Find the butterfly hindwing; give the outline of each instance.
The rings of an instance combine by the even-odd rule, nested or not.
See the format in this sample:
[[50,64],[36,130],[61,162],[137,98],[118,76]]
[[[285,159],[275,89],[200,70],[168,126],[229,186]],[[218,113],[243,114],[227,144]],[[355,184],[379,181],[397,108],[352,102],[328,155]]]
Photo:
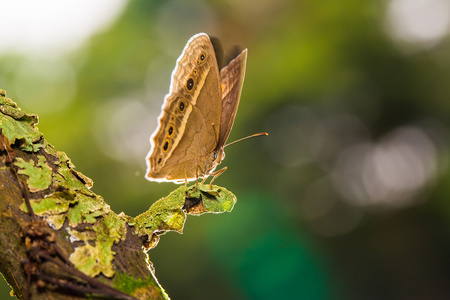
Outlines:
[[227,140],[234,122],[239,102],[245,75],[247,55],[247,49],[245,49],[227,65],[220,71],[221,82],[222,104],[221,123],[218,143],[216,149],[222,148],[225,144]]

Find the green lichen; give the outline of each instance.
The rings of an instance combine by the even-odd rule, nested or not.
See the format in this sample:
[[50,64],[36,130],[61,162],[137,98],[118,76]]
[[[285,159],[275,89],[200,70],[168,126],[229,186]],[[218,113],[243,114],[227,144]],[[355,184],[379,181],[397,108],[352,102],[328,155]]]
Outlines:
[[[46,192],[49,194],[37,199],[30,198],[31,206],[35,214],[43,218],[57,230],[61,229],[67,219],[71,236],[86,243],[76,249],[69,258],[78,269],[91,276],[95,276],[101,273],[109,277],[114,275],[112,262],[115,254],[112,250],[113,245],[126,237],[126,219],[114,214],[100,196],[95,195],[90,189],[93,184],[91,179],[76,171],[75,167],[65,153],[56,151],[53,147],[44,140],[42,135],[35,126],[38,122],[37,116],[26,113],[17,107],[16,103],[5,97],[4,91],[0,91],[0,128],[10,145],[20,145],[20,149],[29,152],[35,152],[42,148],[53,161],[46,162],[46,156],[38,155],[36,161],[32,159],[27,161],[19,157],[14,160],[14,164],[18,169],[18,174],[26,176],[27,188],[30,193]],[[29,211],[24,202],[19,208],[25,212]],[[88,224],[82,231],[76,230],[80,224]],[[55,170],[51,169],[50,165],[54,165]]]
[[[70,205],[75,203],[78,201],[74,197],[70,198],[66,193],[59,192],[51,195],[51,196],[41,199],[33,199],[30,201],[33,211],[39,216],[44,216],[42,217],[48,216],[57,215],[65,213],[69,210]],[[23,211],[28,212],[28,209],[24,202],[20,207]]]
[[189,197],[195,198],[197,199],[201,197],[204,210],[200,208],[190,211],[188,209],[188,213],[192,215],[200,215],[204,213],[216,213],[231,212],[236,202],[236,197],[232,193],[225,189],[225,188],[213,185],[211,189],[208,185],[200,185],[196,192],[189,192]]
[[74,252],[70,255],[69,259],[75,266],[79,270],[89,276],[94,277],[101,273],[108,277],[112,277],[114,275],[114,271],[112,268],[112,262],[115,253],[111,249],[113,243],[100,243],[97,245],[93,246],[89,244],[84,245],[76,248]]
[[77,200],[77,204],[70,208],[67,214],[67,216],[70,225],[74,227],[79,224],[86,223],[92,223],[97,222],[95,218],[101,215],[110,211],[110,207],[103,200],[99,195],[94,197],[85,195],[81,193],[78,193],[75,198]]
[[[0,129],[11,145],[28,152],[41,152],[29,162],[19,157],[14,160],[14,164],[18,169],[18,174],[26,176],[27,187],[30,193],[38,193],[39,199],[30,198],[30,203],[36,215],[42,217],[58,231],[65,225],[72,239],[83,243],[75,249],[69,258],[76,268],[92,277],[102,274],[107,277],[114,277],[113,284],[119,289],[140,299],[169,298],[153,276],[143,279],[136,279],[123,273],[115,274],[113,263],[115,253],[112,249],[114,245],[126,239],[127,224],[135,227],[135,234],[146,237],[156,245],[160,235],[168,231],[175,231],[182,233],[187,214],[198,215],[205,213],[219,213],[232,210],[236,200],[235,196],[225,189],[217,186],[199,185],[197,189],[193,187],[180,187],[167,196],[154,203],[148,211],[134,218],[112,212],[103,199],[90,190],[93,184],[91,179],[76,171],[74,165],[64,152],[59,152],[43,138],[36,126],[38,119],[36,115],[28,114],[23,111],[0,90]],[[25,212],[29,212],[24,202],[19,208]],[[155,289],[146,289],[153,284]]]
[[[50,194],[43,199],[31,199],[30,202],[35,213],[39,216],[43,217],[58,229],[62,226],[66,217],[69,221],[69,223],[72,227],[82,223],[94,223],[97,217],[110,211],[110,207],[104,202],[102,197],[96,195],[88,189],[88,184],[92,187],[92,180],[80,174],[72,169],[72,164],[64,152],[57,152],[58,155],[61,160],[55,163],[59,167],[57,172],[52,172],[51,168],[47,165],[43,156],[38,156],[39,161],[36,165],[32,159],[28,163],[21,158],[15,159],[15,165],[19,167],[18,174],[23,174],[28,176],[27,181],[30,192],[35,192],[44,190],[48,188],[52,185],[55,190],[63,191]],[[23,204],[20,209],[27,211],[26,206]]]
[[27,182],[30,192],[36,192],[41,191],[47,189],[50,185],[52,181],[52,169],[47,165],[45,157],[41,156],[38,156],[38,162],[36,163],[32,160],[27,162],[20,157],[16,159],[14,164],[19,167],[18,174],[28,175]]
[[20,149],[25,151],[34,152],[38,151],[44,145],[41,143],[43,135],[38,130],[35,125],[38,123],[38,117],[33,114],[28,114],[17,107],[17,104],[10,99],[1,94],[0,101],[0,127],[11,145],[19,141],[22,143]]
[[111,277],[115,274],[112,262],[114,258],[115,252],[111,250],[113,245],[121,240],[124,240],[126,235],[126,220],[113,213],[109,213],[106,217],[97,220],[95,224],[87,230],[81,231],[73,230],[69,231],[73,238],[85,242],[85,245],[76,248],[69,258],[72,263],[81,271],[86,274],[93,277],[99,275],[101,272],[104,276]]
[[125,240],[127,227],[126,226],[126,222],[128,218],[124,215],[117,215],[113,213],[111,213],[104,217],[103,221],[104,225],[107,229],[108,236],[114,239],[114,241]]
[[42,147],[47,154],[49,154],[54,157],[59,157],[60,153],[64,153],[65,152],[60,152],[55,149],[51,144],[48,144],[48,143],[44,138],[41,142],[41,143],[43,147]]
[[12,146],[17,141],[22,141],[20,149],[26,151],[31,152],[35,152],[39,150],[42,146],[42,144],[38,143],[41,139],[43,135],[35,129],[26,123],[19,122],[15,122],[13,118],[5,115],[0,115],[0,126],[3,130],[3,133]]
[[136,233],[142,236],[146,235],[152,236],[153,232],[158,231],[176,231],[181,233],[182,231],[185,219],[185,214],[182,209],[185,201],[185,187],[180,187],[172,192],[166,197],[159,200],[152,205],[150,209],[133,219],[128,223],[136,228],[135,234]]
[[[149,299],[160,298],[160,296],[164,299],[169,299],[168,295],[166,294],[164,290],[159,286],[154,277],[150,276],[144,279],[138,277],[137,279],[122,272],[117,272],[113,280],[113,287],[127,294],[132,295],[140,299]],[[159,295],[153,295],[149,294],[149,290],[148,287],[153,287],[155,288],[150,290],[154,291],[156,290]]]
[[[91,276],[95,276],[101,273],[110,277],[114,275],[112,262],[115,254],[112,250],[113,245],[126,237],[126,219],[114,214],[100,196],[95,195],[90,189],[93,183],[91,179],[76,171],[75,167],[65,153],[57,151],[43,139],[43,135],[38,130],[36,126],[38,119],[36,115],[28,114],[21,110],[13,101],[6,97],[4,91],[0,89],[0,129],[10,145],[19,145],[21,150],[35,152],[42,148],[53,161],[47,163],[45,155],[38,155],[35,160],[27,161],[19,157],[14,160],[14,164],[18,169],[18,174],[26,176],[27,188],[30,193],[47,192],[48,194],[37,199],[30,198],[30,203],[34,213],[48,221],[55,229],[60,230],[67,219],[71,236],[86,243],[76,249],[69,258],[78,269]],[[77,231],[78,226],[83,223],[89,225],[81,231]],[[29,212],[24,202],[20,207],[22,211]],[[58,170],[53,170],[49,165],[53,165]]]
[[[109,278],[115,274],[112,263],[115,255],[111,247],[126,236],[126,219],[114,214],[102,198],[89,190],[92,185],[92,180],[75,171],[72,163],[65,153],[52,151],[56,156],[55,166],[59,167],[55,173],[47,166],[48,170],[45,169],[46,163],[39,155],[39,163],[35,164],[33,161],[27,162],[22,159],[16,159],[15,164],[20,168],[18,173],[28,175],[28,185],[31,192],[43,190],[53,185],[53,189],[59,191],[50,194],[42,199],[30,199],[31,206],[36,214],[49,222],[57,230],[61,228],[67,218],[72,237],[86,243],[76,248],[69,258],[76,268],[88,275],[95,276],[101,273]],[[93,225],[80,231],[76,230],[77,226],[84,223]],[[20,208],[24,211],[28,211],[26,205],[22,204]]]
[[[182,233],[184,224],[186,218],[186,214],[197,215],[205,213],[219,213],[227,211],[231,211],[236,201],[236,197],[232,193],[221,187],[213,186],[210,190],[209,185],[198,185],[196,191],[194,186],[188,187],[182,186],[175,190],[166,197],[159,200],[152,205],[149,210],[138,216],[130,220],[128,224],[135,227],[135,233],[141,236],[147,235],[151,238],[154,233],[161,234],[170,231],[174,231]],[[192,207],[183,209],[187,199],[191,200],[195,203]]]
[[93,186],[93,181],[89,178],[74,170],[75,166],[73,165],[71,161],[64,152],[57,152],[59,160],[55,163],[59,166],[58,171],[53,173],[53,179],[54,183],[66,189],[74,191],[80,191],[88,195],[93,195],[95,194],[88,189]]
[[[41,199],[30,199],[30,203],[35,214],[45,219],[49,223],[58,231],[63,225],[67,217],[67,212],[69,211],[70,207],[75,205],[79,201],[75,197],[75,193],[68,191],[63,191],[61,192],[56,192],[45,198]],[[24,202],[19,208],[25,212],[28,212],[28,209]]]

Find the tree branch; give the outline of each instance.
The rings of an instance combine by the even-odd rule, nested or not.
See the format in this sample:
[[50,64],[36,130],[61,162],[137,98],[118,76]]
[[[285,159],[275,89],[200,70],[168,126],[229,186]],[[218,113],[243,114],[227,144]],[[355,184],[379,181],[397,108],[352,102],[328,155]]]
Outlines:
[[167,299],[168,297],[156,279],[146,252],[157,245],[160,235],[168,231],[182,232],[187,214],[217,213],[231,211],[236,200],[234,195],[222,187],[199,185],[196,190],[192,187],[180,187],[166,197],[155,202],[148,210],[135,218],[113,212],[103,198],[90,191],[93,181],[77,171],[65,153],[58,151],[46,141],[36,127],[38,117],[24,112],[0,90],[0,271],[19,299],[85,299],[87,294],[116,299]]

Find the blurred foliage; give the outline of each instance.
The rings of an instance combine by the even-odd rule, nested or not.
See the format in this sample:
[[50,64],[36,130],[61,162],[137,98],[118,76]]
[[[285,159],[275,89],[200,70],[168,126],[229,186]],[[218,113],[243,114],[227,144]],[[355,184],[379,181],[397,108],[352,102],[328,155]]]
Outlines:
[[[57,149],[67,152],[79,170],[94,180],[94,191],[104,197],[114,211],[136,216],[177,186],[170,183],[160,184],[147,182],[144,178],[146,153],[149,149],[148,139],[155,126],[164,95],[168,91],[171,71],[188,38],[199,31],[219,37],[226,49],[237,43],[249,49],[246,77],[240,106],[230,140],[265,130],[270,135],[227,148],[226,171],[216,182],[234,192],[239,202],[231,214],[189,219],[183,236],[168,233],[149,254],[161,284],[174,299],[450,299],[450,240],[449,229],[450,213],[447,159],[450,112],[450,40],[447,32],[438,39],[402,38],[397,34],[402,27],[402,18],[392,19],[399,11],[391,7],[409,2],[395,0],[374,2],[360,1],[229,0],[147,1],[130,1],[120,18],[109,28],[93,37],[76,51],[56,58],[28,57],[12,53],[0,56],[0,86],[25,109],[40,116],[40,130]],[[423,11],[443,1],[433,0]]]

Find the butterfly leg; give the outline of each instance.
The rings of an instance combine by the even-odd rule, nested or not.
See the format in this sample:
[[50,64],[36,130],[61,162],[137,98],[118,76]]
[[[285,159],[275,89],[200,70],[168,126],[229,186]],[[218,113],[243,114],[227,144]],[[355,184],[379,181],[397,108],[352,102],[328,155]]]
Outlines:
[[204,173],[202,169],[202,174],[206,175],[206,178],[205,176],[201,182],[202,186],[203,185],[205,181],[209,178],[210,175],[213,175],[211,174],[205,174],[205,171]]
[[211,190],[212,188],[212,182],[219,176],[227,169],[226,165],[225,167],[221,169],[210,174],[208,174],[213,176],[213,177],[211,181],[209,186]]
[[198,174],[199,168],[200,168],[198,164],[197,163],[196,172],[196,183],[194,191],[194,193],[197,189],[198,185],[198,176],[199,172]]
[[[196,172],[196,183],[195,187],[194,192],[196,191],[198,186],[198,182],[199,174],[203,174],[203,171],[199,165],[197,163]],[[204,180],[200,183],[203,184]]]

